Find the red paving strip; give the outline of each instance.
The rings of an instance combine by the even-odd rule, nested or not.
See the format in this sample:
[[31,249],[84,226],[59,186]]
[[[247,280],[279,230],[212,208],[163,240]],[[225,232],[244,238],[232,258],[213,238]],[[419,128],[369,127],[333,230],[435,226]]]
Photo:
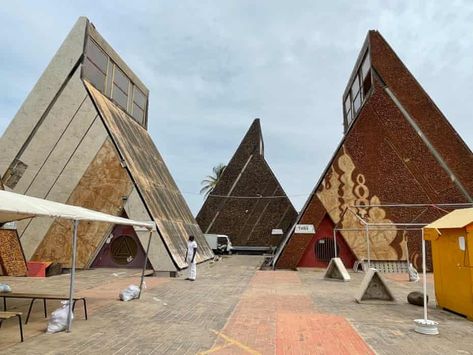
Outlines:
[[276,354],[375,354],[366,344],[345,318],[339,316],[320,314],[278,313],[277,320]]
[[250,282],[249,287],[253,287],[260,288],[268,286],[274,286],[275,282],[280,286],[285,286],[284,283],[288,286],[300,285],[301,281],[297,273],[298,272],[286,271],[274,271],[270,272],[266,271],[257,271]]
[[219,335],[214,347],[205,353],[220,354],[246,354],[250,353],[273,354],[374,354],[346,319],[342,317],[317,313],[310,297],[304,289],[297,273],[286,271],[269,272],[265,271],[256,273],[224,328]]

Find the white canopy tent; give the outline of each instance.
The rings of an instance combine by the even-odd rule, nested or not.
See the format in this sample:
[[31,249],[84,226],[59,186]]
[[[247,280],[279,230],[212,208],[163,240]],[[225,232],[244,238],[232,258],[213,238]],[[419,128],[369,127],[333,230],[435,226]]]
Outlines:
[[73,221],[72,258],[69,297],[69,310],[67,330],[70,331],[72,320],[72,304],[74,293],[74,286],[77,240],[77,232],[79,221],[89,221],[132,226],[147,229],[150,233],[141,277],[140,288],[140,296],[143,283],[143,280],[148,258],[148,254],[152,232],[155,227],[155,222],[148,222],[136,221],[111,215],[81,207],[64,204],[19,194],[2,190],[0,190],[0,224],[8,222],[37,217],[46,217],[68,219]]

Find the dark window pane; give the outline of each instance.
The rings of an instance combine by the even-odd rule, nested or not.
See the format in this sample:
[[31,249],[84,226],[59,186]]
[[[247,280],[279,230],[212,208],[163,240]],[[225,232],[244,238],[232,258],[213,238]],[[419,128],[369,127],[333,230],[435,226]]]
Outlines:
[[368,52],[365,56],[365,57],[361,66],[362,78],[364,79],[369,72],[371,64],[370,62],[370,58]]
[[359,77],[357,74],[352,85],[351,90],[351,96],[354,97],[358,94],[360,86],[359,81]]
[[353,108],[354,114],[356,114],[361,106],[361,96],[359,95],[357,95],[354,100],[353,103]]
[[128,95],[128,89],[130,81],[129,80],[121,70],[116,66],[115,65],[114,78],[114,82],[124,93]]
[[134,89],[134,94],[133,101],[144,110],[146,107],[146,98],[144,94],[135,86]]
[[108,57],[98,46],[95,42],[89,38],[87,42],[86,55],[89,60],[95,64],[102,73],[106,74],[107,70]]
[[346,113],[346,118],[349,125],[352,119],[352,111],[350,110]]
[[105,75],[91,62],[87,59],[86,59],[84,63],[83,70],[83,77],[89,81],[96,88],[103,93],[105,89]]
[[113,85],[112,97],[120,106],[126,110],[127,106],[127,99],[128,97],[118,88],[116,84]]
[[345,100],[345,105],[344,103],[345,111],[346,112],[351,109],[350,95],[348,94]]
[[366,76],[363,83],[363,91],[365,97],[368,93],[371,87],[371,74],[370,74]]
[[136,121],[143,125],[144,121],[144,111],[138,106],[137,106],[135,102],[133,105],[133,111],[132,115]]

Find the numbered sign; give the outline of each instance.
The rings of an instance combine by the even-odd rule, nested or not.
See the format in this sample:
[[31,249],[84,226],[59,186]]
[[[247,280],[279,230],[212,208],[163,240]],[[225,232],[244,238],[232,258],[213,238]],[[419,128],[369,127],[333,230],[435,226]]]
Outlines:
[[310,224],[297,224],[295,229],[295,233],[300,234],[315,234],[315,229],[314,225]]

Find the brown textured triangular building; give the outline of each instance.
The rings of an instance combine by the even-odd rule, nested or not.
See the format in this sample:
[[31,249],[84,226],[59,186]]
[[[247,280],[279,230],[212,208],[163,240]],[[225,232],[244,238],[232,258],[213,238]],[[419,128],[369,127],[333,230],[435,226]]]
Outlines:
[[347,231],[361,227],[352,213],[343,213],[347,206],[362,206],[355,209],[358,215],[374,223],[383,223],[388,226],[383,230],[369,233],[372,260],[410,260],[417,268],[421,265],[420,231],[404,230],[393,225],[397,222],[430,222],[445,213],[436,207],[416,209],[404,207],[387,207],[378,205],[395,204],[471,203],[473,194],[473,156],[471,151],[379,32],[369,31],[343,96],[344,125],[345,135],[298,217],[298,223],[315,225],[316,235],[289,233],[276,254],[274,265],[279,268],[293,268],[305,266],[325,266],[333,254],[333,231],[335,225],[345,229],[337,233],[339,255],[347,266],[352,267],[355,260],[367,259],[367,245],[364,231]]
[[198,214],[196,219],[204,233],[224,234],[229,236],[234,246],[277,247],[281,241],[281,235],[272,235],[272,229],[281,229],[286,233],[296,218],[297,213],[264,157],[264,146],[260,123],[260,119],[255,119],[223,173],[217,185],[207,198]]

